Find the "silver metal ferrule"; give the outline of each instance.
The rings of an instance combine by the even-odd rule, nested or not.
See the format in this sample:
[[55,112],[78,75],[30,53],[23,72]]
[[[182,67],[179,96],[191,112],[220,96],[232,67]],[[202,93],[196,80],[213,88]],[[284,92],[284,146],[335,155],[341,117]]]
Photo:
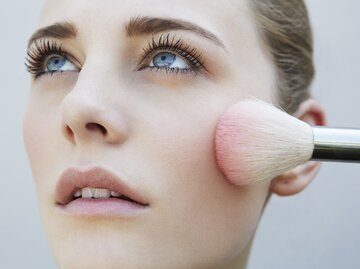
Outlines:
[[313,131],[314,139],[314,149],[312,157],[313,160],[326,161],[333,161],[356,162],[360,162],[360,129],[334,128],[323,127],[315,126],[317,127],[312,127]]

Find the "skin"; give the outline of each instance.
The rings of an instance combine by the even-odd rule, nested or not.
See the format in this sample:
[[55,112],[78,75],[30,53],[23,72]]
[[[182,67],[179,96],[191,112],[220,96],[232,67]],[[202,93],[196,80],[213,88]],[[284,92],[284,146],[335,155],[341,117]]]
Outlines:
[[[60,21],[72,21],[77,26],[79,35],[76,39],[62,40],[63,47],[81,63],[81,72],[66,72],[43,76],[31,81],[28,102],[23,124],[23,135],[35,183],[41,212],[48,240],[60,268],[134,268],[150,269],[169,268],[176,269],[245,268],[252,240],[270,189],[270,180],[251,187],[240,188],[230,183],[219,169],[214,155],[214,132],[217,120],[228,107],[249,95],[271,102],[275,89],[275,67],[256,29],[248,1],[202,1],[186,0],[174,2],[154,0],[150,4],[146,0],[110,1],[97,0],[57,1],[46,1],[38,28]],[[123,177],[124,181],[146,197],[152,208],[145,214],[131,218],[101,217],[80,217],[66,214],[55,205],[55,186],[62,171],[71,165],[100,165]],[[193,22],[211,31],[223,41],[226,51],[207,39],[186,31],[171,31],[202,53],[209,74],[196,76],[150,71],[134,71],[137,56],[151,39],[149,35],[129,38],[119,30],[134,15],[178,18]],[[90,129],[86,128],[86,123],[98,123]],[[102,133],[98,125],[106,129],[106,134]]]

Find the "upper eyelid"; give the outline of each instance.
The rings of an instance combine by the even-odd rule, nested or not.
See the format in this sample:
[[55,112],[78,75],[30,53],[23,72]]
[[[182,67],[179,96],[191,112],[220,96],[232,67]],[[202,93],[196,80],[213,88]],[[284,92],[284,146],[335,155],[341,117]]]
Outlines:
[[[83,64],[76,58],[78,57],[73,56],[73,53],[70,53],[68,49],[66,48],[62,48],[62,49],[64,53],[66,58],[72,62],[72,63],[76,65],[78,64],[79,68],[81,69]],[[50,57],[58,54],[54,53],[47,56]],[[62,46],[63,43],[59,44]],[[49,59],[48,57],[47,59]]]
[[[55,55],[60,55],[64,56],[69,60],[75,64],[77,63],[80,67],[83,64],[77,59],[78,58],[72,55],[74,54],[68,51],[71,51],[63,46],[64,42],[56,39],[40,39],[42,40],[37,40],[31,44],[27,50],[27,54],[31,53],[36,54],[40,52],[38,51],[44,50],[45,43],[46,42],[52,42],[51,46],[55,47],[60,49],[62,53],[58,53],[55,51],[45,56],[44,60],[48,59]],[[44,43],[43,43],[39,45],[40,42],[44,42]]]

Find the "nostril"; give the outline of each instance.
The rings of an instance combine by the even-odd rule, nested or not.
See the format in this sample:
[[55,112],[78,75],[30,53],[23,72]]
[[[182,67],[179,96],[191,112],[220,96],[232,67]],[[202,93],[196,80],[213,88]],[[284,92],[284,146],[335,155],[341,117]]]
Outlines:
[[72,141],[73,141],[74,137],[74,135],[72,130],[67,124],[64,130],[65,136]]
[[105,128],[101,125],[96,123],[87,123],[86,126],[87,129],[91,131],[98,129],[100,129],[100,131],[103,132],[101,133],[105,135],[107,132]]

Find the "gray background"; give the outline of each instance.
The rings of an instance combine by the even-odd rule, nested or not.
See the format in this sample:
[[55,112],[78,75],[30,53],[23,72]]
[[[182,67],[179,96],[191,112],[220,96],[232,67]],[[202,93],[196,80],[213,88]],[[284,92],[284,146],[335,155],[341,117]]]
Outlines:
[[[250,261],[250,269],[271,268],[283,269],[312,268],[360,268],[360,194],[360,164],[327,163],[323,165],[321,172],[313,183],[300,195],[285,198],[273,197],[259,226]],[[42,0],[0,1],[0,47],[2,64],[0,66],[0,88],[2,92],[0,102],[0,150],[0,181],[1,185],[0,212],[0,268],[56,268],[45,238],[38,210],[30,168],[24,150],[21,128],[28,88],[28,77],[23,66],[27,39],[37,26]],[[360,79],[359,69],[360,55],[360,15],[360,2],[355,0],[329,1],[311,0],[308,4],[315,34],[317,77],[314,84],[314,95],[326,108],[329,125],[334,126],[360,127],[359,107],[360,93],[359,89]]]

